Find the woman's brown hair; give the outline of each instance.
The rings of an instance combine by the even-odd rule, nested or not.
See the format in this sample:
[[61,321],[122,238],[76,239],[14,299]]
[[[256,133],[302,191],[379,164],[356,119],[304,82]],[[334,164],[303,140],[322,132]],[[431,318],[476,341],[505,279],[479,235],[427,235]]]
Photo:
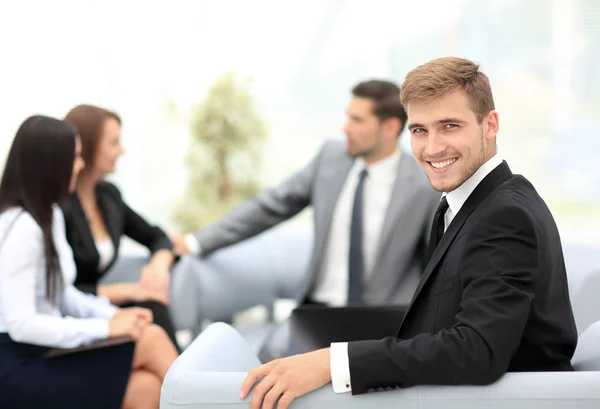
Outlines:
[[83,104],[75,107],[66,115],[65,120],[74,125],[77,130],[82,142],[82,156],[87,166],[93,166],[94,158],[104,130],[104,126],[107,119],[115,119],[121,126],[121,118],[115,113],[106,109],[91,105]]

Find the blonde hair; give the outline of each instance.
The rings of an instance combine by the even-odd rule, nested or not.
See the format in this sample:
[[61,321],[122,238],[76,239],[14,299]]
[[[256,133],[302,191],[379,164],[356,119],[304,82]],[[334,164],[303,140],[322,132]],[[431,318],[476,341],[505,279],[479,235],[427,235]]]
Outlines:
[[457,90],[462,90],[467,94],[472,109],[476,116],[478,122],[481,123],[484,117],[495,108],[488,76],[479,70],[479,65],[469,60],[455,57],[444,57],[433,60],[414,69],[408,73],[400,89],[400,100],[405,109],[410,102],[426,102],[440,97]]

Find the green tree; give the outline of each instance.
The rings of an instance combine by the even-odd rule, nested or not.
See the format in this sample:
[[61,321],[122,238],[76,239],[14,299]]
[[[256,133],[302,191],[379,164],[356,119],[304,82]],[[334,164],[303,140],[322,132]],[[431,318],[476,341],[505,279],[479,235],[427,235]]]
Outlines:
[[234,74],[228,73],[218,78],[210,88],[205,100],[192,109],[189,120],[192,142],[186,157],[186,166],[189,172],[189,178],[184,196],[176,208],[174,216],[176,223],[185,231],[193,231],[217,220],[234,206],[247,198],[256,194],[259,188],[257,177],[261,159],[261,149],[266,136],[266,126],[256,107],[250,88],[252,82],[248,79],[239,79]]

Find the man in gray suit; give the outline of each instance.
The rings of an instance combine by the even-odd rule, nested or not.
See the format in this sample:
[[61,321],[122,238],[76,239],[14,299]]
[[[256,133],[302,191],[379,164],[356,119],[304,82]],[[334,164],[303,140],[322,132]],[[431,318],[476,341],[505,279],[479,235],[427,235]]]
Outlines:
[[399,102],[399,87],[393,83],[379,80],[371,80],[355,85],[347,110],[347,121],[344,127],[347,141],[327,141],[317,155],[306,167],[277,186],[266,190],[234,209],[219,221],[183,238],[174,238],[175,249],[180,254],[188,253],[205,256],[216,250],[256,235],[295,215],[311,204],[314,210],[315,236],[304,302],[333,306],[354,305],[408,304],[417,285],[427,260],[425,255],[432,219],[441,195],[434,191],[415,159],[400,150],[399,136],[406,122],[406,114]]

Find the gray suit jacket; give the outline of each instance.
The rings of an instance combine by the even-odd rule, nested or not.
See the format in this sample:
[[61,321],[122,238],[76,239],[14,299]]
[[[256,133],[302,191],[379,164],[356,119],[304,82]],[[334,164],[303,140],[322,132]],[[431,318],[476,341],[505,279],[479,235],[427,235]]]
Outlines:
[[[342,141],[327,141],[313,160],[303,169],[277,186],[266,190],[235,208],[219,221],[195,233],[201,247],[203,257],[221,248],[253,236],[295,215],[309,205],[313,206],[315,228],[313,253],[303,294],[308,294],[319,272],[333,211],[345,181],[354,161],[347,153]],[[433,190],[424,172],[412,156],[404,154],[399,164],[397,174],[380,239],[379,247],[373,271],[365,287],[365,304],[409,303],[426,264],[425,253],[430,232],[431,222],[441,195]]]

